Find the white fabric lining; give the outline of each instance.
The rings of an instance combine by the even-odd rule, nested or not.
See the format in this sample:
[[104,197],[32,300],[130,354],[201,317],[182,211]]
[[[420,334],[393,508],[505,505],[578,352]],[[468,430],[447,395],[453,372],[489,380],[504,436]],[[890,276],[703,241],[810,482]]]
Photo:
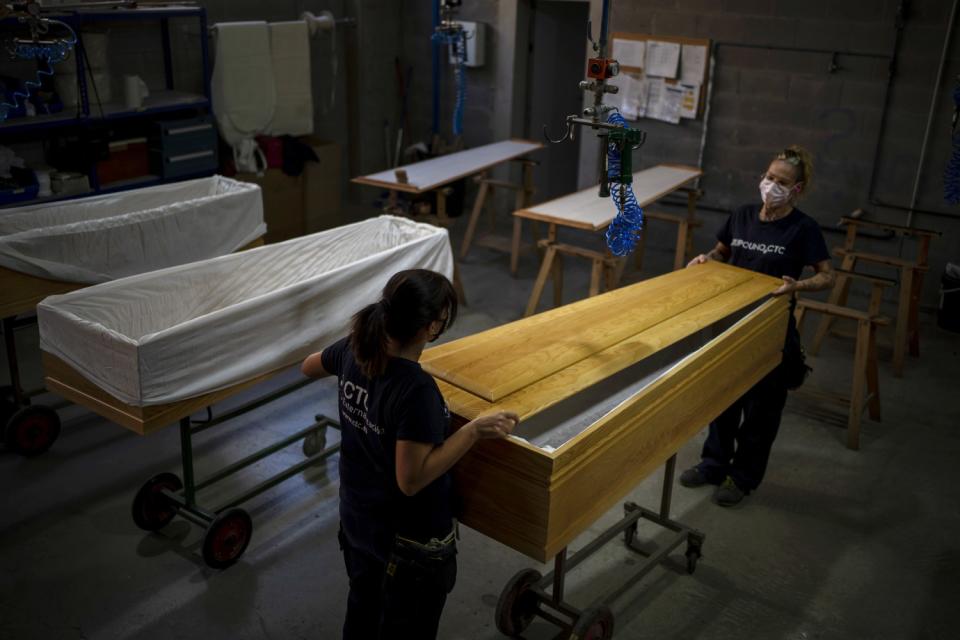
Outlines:
[[15,209],[0,215],[0,265],[19,272],[60,281],[91,284],[231,253],[266,233],[260,188],[256,185],[214,176],[206,178],[57,203]]

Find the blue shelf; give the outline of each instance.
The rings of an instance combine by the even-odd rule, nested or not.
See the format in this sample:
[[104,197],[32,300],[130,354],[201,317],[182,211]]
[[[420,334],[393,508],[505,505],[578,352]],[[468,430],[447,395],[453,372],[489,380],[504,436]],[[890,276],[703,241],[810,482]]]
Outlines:
[[211,110],[211,103],[205,96],[173,91],[161,91],[146,99],[144,109],[130,110],[122,105],[110,104],[103,105],[102,116],[97,106],[91,105],[91,115],[76,117],[73,111],[54,114],[12,119],[0,124],[0,133],[14,134],[38,130],[86,126],[102,122],[136,118],[191,109],[202,109],[207,111]]
[[[58,19],[68,24],[80,35],[84,25],[114,22],[160,22],[162,29],[162,41],[166,83],[166,90],[153,92],[144,102],[144,108],[132,111],[121,104],[99,104],[90,102],[87,92],[87,80],[82,56],[76,54],[71,58],[80,79],[80,106],[64,113],[13,119],[0,124],[0,134],[5,138],[41,131],[83,129],[108,123],[145,118],[156,115],[178,112],[212,110],[209,65],[209,48],[207,35],[207,15],[204,7],[166,7],[132,8],[123,7],[109,10],[87,9],[54,10],[43,13],[43,17]],[[203,78],[203,95],[175,91],[173,86],[172,57],[169,20],[179,18],[195,19],[200,32],[201,61]],[[93,165],[87,170],[93,190],[84,194],[72,196],[50,196],[21,203],[18,206],[90,196],[212,175],[212,172],[164,180],[156,176],[115,185],[99,186]],[[0,20],[0,26],[20,25],[16,18],[9,17]]]

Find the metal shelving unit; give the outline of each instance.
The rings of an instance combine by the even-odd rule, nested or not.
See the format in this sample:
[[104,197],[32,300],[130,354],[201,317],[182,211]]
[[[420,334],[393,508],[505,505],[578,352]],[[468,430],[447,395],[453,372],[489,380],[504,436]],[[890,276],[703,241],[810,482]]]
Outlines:
[[[80,37],[75,51],[70,60],[75,64],[79,81],[78,108],[70,113],[49,114],[13,119],[0,124],[0,140],[5,142],[40,132],[68,135],[87,132],[104,125],[178,112],[211,112],[211,95],[207,15],[204,7],[176,6],[177,7],[119,8],[111,10],[74,10],[45,13],[44,17],[54,18],[69,24]],[[164,64],[165,90],[156,92],[145,100],[143,109],[131,110],[120,104],[111,103],[91,105],[83,49],[82,29],[89,25],[122,22],[153,22],[160,21]],[[175,90],[173,75],[173,58],[170,34],[170,19],[191,18],[198,21],[203,83],[203,95]],[[51,196],[18,202],[7,206],[21,206],[50,201],[65,200],[210,175],[209,173],[165,179],[155,176],[122,183],[99,185],[95,164],[91,163],[87,170],[91,190],[82,194]],[[18,26],[17,20],[12,17],[0,21],[0,29]]]

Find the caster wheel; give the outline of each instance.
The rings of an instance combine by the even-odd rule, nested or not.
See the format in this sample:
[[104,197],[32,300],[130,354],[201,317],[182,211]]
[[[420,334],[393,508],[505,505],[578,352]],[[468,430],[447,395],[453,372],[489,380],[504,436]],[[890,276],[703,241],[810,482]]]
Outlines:
[[203,540],[202,549],[203,558],[208,567],[218,569],[223,569],[234,563],[244,552],[252,536],[252,520],[247,512],[238,508],[231,508],[217,516],[209,526]]
[[496,612],[496,627],[503,634],[510,637],[514,637],[520,634],[530,625],[539,607],[539,600],[531,588],[541,580],[542,576],[539,572],[533,569],[525,569],[514,575],[504,588],[498,601]]
[[308,434],[304,439],[302,448],[305,456],[310,457],[322,451],[326,448],[326,428],[324,427]]
[[60,420],[58,414],[51,408],[40,405],[32,405],[15,410],[6,422],[4,433],[5,443],[8,449],[25,456],[35,456],[43,453],[49,449],[57,438],[60,432]]
[[569,640],[609,640],[613,635],[614,621],[612,611],[605,605],[585,610],[573,627]]
[[686,569],[688,574],[692,574],[695,572],[698,560],[701,558],[701,553],[700,546],[688,545],[685,555],[686,559]]
[[164,489],[174,492],[180,491],[183,487],[180,478],[172,473],[166,472],[157,475],[146,482],[138,491],[134,499],[132,507],[132,515],[135,525],[144,531],[157,531],[170,522],[177,513],[177,506],[162,493]]

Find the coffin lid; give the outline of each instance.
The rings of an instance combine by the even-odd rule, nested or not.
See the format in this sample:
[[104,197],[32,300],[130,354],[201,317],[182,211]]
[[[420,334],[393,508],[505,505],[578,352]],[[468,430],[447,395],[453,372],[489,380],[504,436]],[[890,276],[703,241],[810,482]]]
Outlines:
[[748,305],[770,293],[781,282],[775,278],[720,263],[712,262],[670,273],[498,327],[426,351],[421,358],[423,368],[439,380],[488,402],[495,403],[582,361],[595,356],[653,327],[663,324],[711,301],[718,302],[731,313]]

